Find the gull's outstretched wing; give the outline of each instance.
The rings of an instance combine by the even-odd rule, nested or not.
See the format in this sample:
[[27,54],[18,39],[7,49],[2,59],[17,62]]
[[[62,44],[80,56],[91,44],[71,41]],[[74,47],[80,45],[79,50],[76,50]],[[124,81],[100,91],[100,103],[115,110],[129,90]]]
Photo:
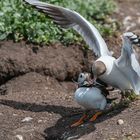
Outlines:
[[132,47],[132,43],[135,43],[136,45],[135,41],[137,40],[136,35],[132,34],[134,33],[128,32],[130,33],[124,33],[123,38],[123,45],[121,55],[116,61],[116,64],[120,71],[123,72],[126,77],[127,77],[131,84],[133,88],[135,93],[138,95],[140,95],[140,66],[135,54],[135,53]]
[[34,6],[38,9],[45,13],[50,17],[52,18],[54,22],[64,28],[72,28],[78,32],[84,39],[85,41],[98,57],[102,56],[103,55],[111,55],[111,53],[109,51],[105,42],[96,28],[84,18],[79,14],[76,12],[63,7],[57,6],[50,4],[38,1],[39,0],[23,0],[26,2]]

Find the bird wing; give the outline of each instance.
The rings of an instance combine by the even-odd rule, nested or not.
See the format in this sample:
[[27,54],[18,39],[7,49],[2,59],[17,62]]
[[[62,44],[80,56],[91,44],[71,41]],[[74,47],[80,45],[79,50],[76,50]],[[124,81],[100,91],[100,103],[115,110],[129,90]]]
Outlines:
[[121,56],[116,60],[116,64],[120,71],[124,73],[123,74],[127,77],[131,84],[136,94],[140,95],[140,66],[135,54],[135,53],[132,46],[132,42],[129,42],[131,41],[127,38],[124,38],[123,47],[122,46]]
[[63,7],[57,6],[50,4],[38,1],[39,0],[23,0],[26,2],[34,6],[38,9],[45,13],[50,17],[52,18],[54,22],[64,28],[72,28],[78,32],[84,39],[87,44],[89,45],[90,49],[92,49],[94,51],[95,55],[99,57],[103,55],[111,55],[104,40],[96,28],[83,17],[79,14],[76,12]]

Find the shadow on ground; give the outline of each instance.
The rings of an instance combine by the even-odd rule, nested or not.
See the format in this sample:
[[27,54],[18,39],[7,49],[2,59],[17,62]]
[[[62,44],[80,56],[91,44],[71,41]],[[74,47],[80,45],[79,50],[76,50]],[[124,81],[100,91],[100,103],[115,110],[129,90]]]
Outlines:
[[[54,126],[47,128],[44,131],[44,135],[43,135],[46,140],[61,140],[78,138],[86,134],[88,134],[92,132],[96,129],[96,123],[99,123],[111,118],[116,115],[120,113],[126,108],[129,106],[123,105],[119,106],[111,111],[106,112],[106,113],[99,118],[93,123],[88,123],[90,122],[85,123],[82,125],[78,127],[72,128],[70,126],[73,122],[79,119],[82,114],[81,115],[82,110],[80,108],[68,107],[51,105],[43,104],[41,105],[33,103],[27,103],[19,102],[11,100],[2,100],[1,98],[0,103],[0,104],[11,107],[15,109],[23,110],[27,111],[36,112],[51,112],[59,114],[62,116],[57,122]],[[76,110],[81,113],[75,113],[74,110]]]

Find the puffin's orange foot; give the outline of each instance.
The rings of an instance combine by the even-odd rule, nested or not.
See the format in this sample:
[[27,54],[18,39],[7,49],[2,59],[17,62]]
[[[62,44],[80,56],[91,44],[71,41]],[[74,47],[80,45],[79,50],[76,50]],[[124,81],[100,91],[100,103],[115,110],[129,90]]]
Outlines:
[[94,115],[93,115],[89,121],[92,122],[96,120],[98,116],[99,116],[103,113],[102,112],[98,112]]
[[84,121],[87,117],[87,115],[85,113],[80,119],[71,125],[71,127],[76,127],[84,123]]

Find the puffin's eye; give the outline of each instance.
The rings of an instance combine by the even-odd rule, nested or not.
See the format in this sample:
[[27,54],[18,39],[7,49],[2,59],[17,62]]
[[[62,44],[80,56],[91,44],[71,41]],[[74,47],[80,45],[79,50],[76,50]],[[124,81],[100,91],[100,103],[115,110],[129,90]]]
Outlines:
[[80,77],[81,78],[84,76],[81,74]]

